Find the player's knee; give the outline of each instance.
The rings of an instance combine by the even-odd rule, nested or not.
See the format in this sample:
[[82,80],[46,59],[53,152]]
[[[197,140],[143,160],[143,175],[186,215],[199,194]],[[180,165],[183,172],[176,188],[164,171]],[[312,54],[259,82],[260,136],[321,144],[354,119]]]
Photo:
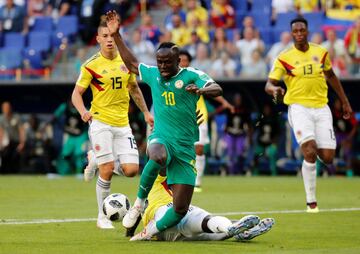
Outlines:
[[314,163],[316,161],[317,155],[317,150],[316,143],[314,141],[310,141],[308,142],[303,144],[302,146],[302,150],[304,158],[307,162]]
[[324,155],[319,158],[324,162],[322,163],[328,164],[332,164],[333,162],[333,156],[329,155]]
[[176,204],[178,205],[174,205],[174,211],[178,214],[186,215],[185,214],[187,213],[189,206],[190,205],[184,204]]
[[139,170],[139,166],[137,165],[122,165],[123,172],[125,176],[129,177],[133,177],[136,176]]
[[99,166],[100,176],[105,180],[110,180],[113,173],[114,166],[114,162],[112,161],[110,162],[104,163],[100,165]]

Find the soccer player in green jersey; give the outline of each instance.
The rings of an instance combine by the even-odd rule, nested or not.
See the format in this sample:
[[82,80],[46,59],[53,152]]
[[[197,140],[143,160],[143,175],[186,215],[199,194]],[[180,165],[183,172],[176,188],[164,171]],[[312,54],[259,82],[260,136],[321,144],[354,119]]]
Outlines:
[[167,184],[171,185],[173,193],[173,207],[167,211],[159,221],[151,221],[142,232],[141,232],[129,240],[148,240],[155,234],[177,224],[186,214],[191,201],[194,188],[196,175],[194,142],[198,140],[198,127],[196,121],[196,104],[201,94],[213,97],[222,95],[222,88],[205,73],[191,68],[179,68],[179,48],[174,43],[166,42],[160,45],[156,53],[157,66],[148,66],[139,62],[134,55],[128,48],[119,33],[119,20],[116,11],[107,12],[107,24],[125,64],[130,71],[139,75],[142,80],[150,86],[154,107],[155,123],[153,132],[149,137],[147,149],[149,160],[145,166],[140,179],[140,184],[136,200],[134,205],[123,219],[123,225],[127,228],[131,228],[135,223],[138,217],[144,209],[146,198],[161,168],[167,168]]

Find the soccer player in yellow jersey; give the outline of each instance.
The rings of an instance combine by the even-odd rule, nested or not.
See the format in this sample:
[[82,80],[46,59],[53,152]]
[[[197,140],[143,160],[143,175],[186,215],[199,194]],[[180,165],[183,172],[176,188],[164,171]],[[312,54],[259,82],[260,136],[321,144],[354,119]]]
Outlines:
[[[98,164],[99,168],[99,175],[96,187],[96,193],[99,213],[98,214],[97,226],[100,228],[109,229],[113,228],[111,221],[106,218],[102,211],[102,205],[103,201],[110,193],[110,188],[111,180],[114,168],[114,161],[119,160],[123,174],[130,177],[134,176],[138,173],[139,165],[138,150],[129,124],[128,113],[130,94],[137,105],[144,114],[146,122],[151,125],[153,124],[153,117],[149,112],[141,92],[136,81],[136,76],[129,72],[118,53],[113,37],[111,36],[107,27],[106,21],[101,21],[98,30],[97,41],[100,46],[100,51],[84,63],[81,68],[81,72],[75,86],[72,96],[72,102],[80,114],[83,121],[90,123],[89,133],[91,144],[96,157],[95,169],[87,168],[93,171],[93,176]],[[82,99],[83,94],[90,85],[93,97],[90,111],[87,110]],[[89,177],[85,171],[84,178]]]
[[[190,205],[188,212],[182,220],[177,225],[160,232],[153,237],[152,240],[171,241],[208,241],[206,240],[216,241],[225,240],[233,237],[237,240],[250,240],[269,231],[275,222],[273,218],[266,218],[261,220],[258,216],[252,215],[248,215],[237,221],[233,222],[226,217],[211,215],[208,211],[196,206]],[[142,220],[144,227],[150,222],[159,220],[172,205],[172,192],[166,182],[166,177],[165,172],[161,172],[156,179],[148,197],[148,205],[144,212]]]
[[[277,57],[269,74],[265,89],[268,94],[273,96],[275,100],[279,101],[283,99],[285,104],[288,105],[288,121],[294,132],[296,139],[300,146],[304,159],[302,166],[302,173],[306,195],[307,211],[313,213],[319,211],[317,204],[316,193],[316,157],[324,163],[328,164],[332,163],[334,157],[336,145],[331,112],[327,104],[328,100],[327,96],[328,88],[326,79],[338,96],[342,104],[343,116],[346,119],[350,117],[352,110],[350,104],[341,84],[333,71],[328,53],[326,49],[318,45],[308,42],[307,38],[308,34],[308,24],[306,20],[302,18],[297,18],[291,21],[291,31],[294,43],[292,47],[284,51]],[[279,86],[279,81],[283,78],[287,88],[286,94],[284,89]]]
[[[195,166],[197,173],[195,185],[194,192],[202,192],[201,183],[202,185],[202,178],[204,174],[206,162],[206,158],[204,150],[204,146],[210,142],[209,138],[208,127],[208,113],[204,96],[201,95],[197,103],[196,111],[199,111],[199,115],[202,115],[203,122],[199,126],[199,140],[195,143],[196,161]],[[179,53],[180,61],[179,66],[183,68],[189,67],[192,60],[190,53],[186,50],[180,50],[180,55]],[[223,96],[219,96],[214,98],[213,99],[222,105],[220,106],[225,109],[229,109],[233,114],[234,110],[234,106],[229,103]]]

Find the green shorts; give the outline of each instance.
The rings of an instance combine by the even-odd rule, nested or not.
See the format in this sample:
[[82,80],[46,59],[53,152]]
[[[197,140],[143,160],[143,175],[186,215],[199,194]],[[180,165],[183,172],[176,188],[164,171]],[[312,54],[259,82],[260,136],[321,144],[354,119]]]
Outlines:
[[169,185],[174,184],[183,184],[195,186],[195,182],[197,173],[195,166],[195,150],[193,144],[186,145],[182,145],[176,144],[169,142],[163,138],[156,135],[150,135],[148,141],[148,145],[155,144],[161,144],[165,147],[167,154],[167,160],[166,164],[167,170],[167,182]]

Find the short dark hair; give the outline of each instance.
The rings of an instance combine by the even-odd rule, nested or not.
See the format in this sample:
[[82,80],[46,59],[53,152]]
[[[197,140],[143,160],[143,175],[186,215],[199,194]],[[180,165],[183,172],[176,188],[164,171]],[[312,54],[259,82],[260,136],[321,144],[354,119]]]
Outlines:
[[192,57],[189,52],[185,49],[181,49],[179,52],[179,55],[185,55],[188,59],[190,63],[192,61]]
[[158,47],[157,51],[164,48],[165,50],[166,48],[171,50],[171,52],[175,54],[179,54],[179,48],[175,43],[171,42],[162,42]]
[[291,28],[293,24],[299,22],[303,23],[307,26],[305,27],[308,28],[308,21],[304,18],[301,16],[297,17],[295,19],[291,20],[290,24]]

